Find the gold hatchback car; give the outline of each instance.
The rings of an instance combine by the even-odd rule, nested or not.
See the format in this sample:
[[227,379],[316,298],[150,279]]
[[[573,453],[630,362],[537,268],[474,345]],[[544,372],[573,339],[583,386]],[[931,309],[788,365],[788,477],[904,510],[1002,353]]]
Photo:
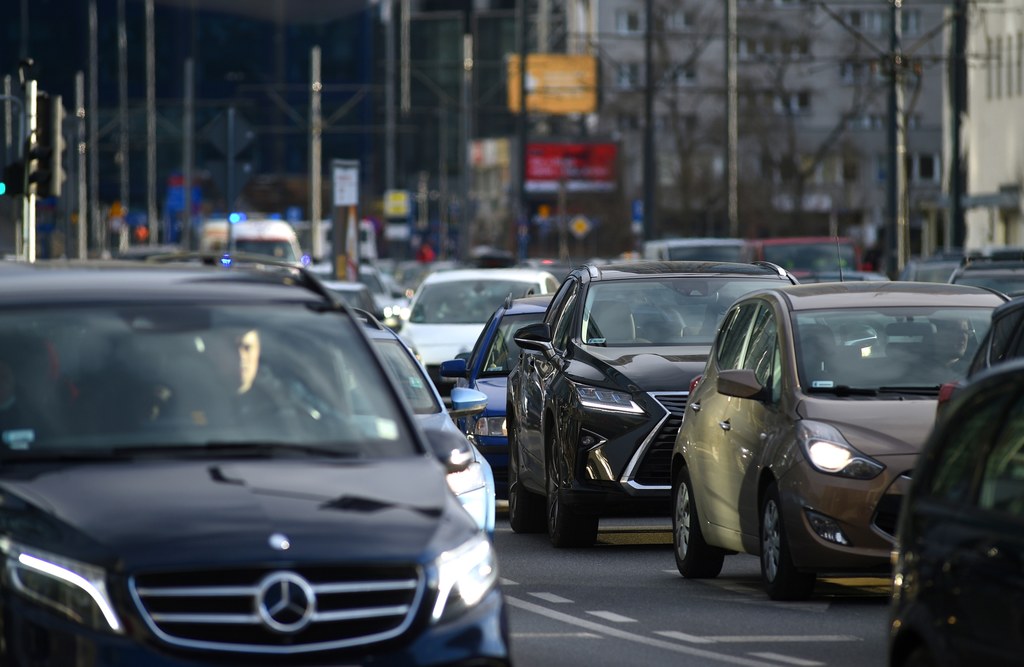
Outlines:
[[801,599],[811,595],[817,575],[887,573],[898,511],[917,457],[934,421],[940,384],[962,377],[972,354],[989,325],[991,310],[1006,298],[984,289],[936,283],[861,282],[808,284],[759,290],[738,299],[723,319],[702,378],[696,379],[672,456],[673,543],[677,568],[685,578],[717,577],[725,555],[738,552],[760,555],[763,582],[771,599]]

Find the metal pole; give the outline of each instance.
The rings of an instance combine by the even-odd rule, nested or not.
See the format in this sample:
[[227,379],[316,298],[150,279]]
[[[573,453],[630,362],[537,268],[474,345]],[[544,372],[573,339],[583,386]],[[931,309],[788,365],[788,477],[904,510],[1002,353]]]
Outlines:
[[950,133],[950,161],[948,187],[949,195],[949,210],[946,222],[946,232],[943,236],[944,247],[947,251],[954,247],[964,248],[966,240],[966,230],[962,200],[965,192],[965,174],[961,153],[961,125],[967,105],[967,68],[966,61],[967,23],[967,0],[955,0],[953,10],[952,38],[949,77],[949,88],[951,116]]
[[[127,51],[127,33],[126,28],[125,5],[126,0],[118,0],[117,5],[118,65],[119,108],[118,112],[119,138],[120,194],[121,209],[126,213],[129,208],[130,190],[129,154],[130,146],[128,119]],[[122,240],[124,226],[127,222],[122,222]]]
[[510,235],[513,242],[513,248],[518,250],[519,259],[525,259],[528,250],[523,243],[517,243],[527,224],[528,207],[526,194],[528,125],[527,92],[526,80],[528,55],[527,36],[528,14],[527,0],[518,0],[517,5],[518,12],[517,23],[517,43],[519,55],[519,107],[516,119],[516,126],[518,142],[518,151],[516,187],[515,214]]
[[473,34],[465,33],[463,43],[463,73],[461,91],[461,99],[458,166],[460,177],[459,209],[460,213],[459,256],[464,259],[468,257],[468,253],[471,246],[471,222],[469,195],[471,177],[469,171],[469,147],[471,130],[470,126],[471,120],[470,106],[473,68],[474,64],[473,55]]
[[[23,229],[22,238],[25,244],[22,256],[30,263],[34,263],[36,259],[36,196],[32,191],[28,176],[31,171],[30,165],[31,157],[26,149],[25,157],[23,211]],[[25,103],[27,108],[28,124],[28,147],[32,147],[38,142],[37,93],[37,80],[27,80],[25,86]]]
[[226,163],[226,207],[228,211],[226,246],[226,252],[234,252],[234,245],[233,232],[230,214],[234,210],[235,194],[235,177],[234,173],[235,161],[235,128],[236,110],[233,105],[227,109],[227,137],[226,144],[227,148]]
[[449,203],[450,197],[448,185],[448,122],[449,118],[447,104],[442,102],[438,109],[438,131],[439,145],[438,168],[438,188],[439,192],[438,203],[439,220],[438,259],[443,260],[448,259],[449,210]]
[[76,74],[75,81],[76,152],[76,188],[78,217],[77,228],[77,257],[84,260],[87,256],[88,238],[87,232],[88,206],[86,179],[87,175],[86,154],[87,145],[86,136],[85,81],[85,73],[79,70]]
[[149,228],[149,244],[154,245],[158,242],[160,234],[156,197],[157,160],[156,147],[155,55],[154,0],[146,0],[145,4],[146,64],[146,116],[147,138],[147,217]]
[[3,100],[3,165],[6,165],[12,161],[12,150],[14,142],[13,123],[13,113],[11,97],[12,95],[12,77],[6,74],[3,78],[2,98]]
[[410,57],[410,0],[400,0],[401,13],[400,17],[401,37],[400,51],[401,63],[401,111],[404,117],[411,111],[411,80]]
[[644,58],[645,65],[644,110],[645,121],[643,155],[643,190],[644,194],[643,207],[644,226],[643,239],[657,238],[656,219],[656,191],[657,177],[655,161],[654,114],[654,71],[653,52],[654,4],[653,0],[645,0],[645,25]]
[[181,233],[181,242],[184,249],[188,250],[192,249],[192,190],[194,158],[194,62],[190,56],[185,62],[184,84],[185,88],[184,92],[183,165],[183,185],[184,191],[182,228]]
[[890,150],[889,179],[890,233],[888,238],[889,254],[888,268],[890,275],[896,275],[902,270],[907,258],[906,182],[905,163],[905,121],[903,113],[903,59],[901,49],[902,17],[901,10],[902,0],[892,0],[890,15],[890,38],[891,80],[889,106],[890,119],[889,130]]
[[89,220],[92,226],[95,246],[101,254],[106,254],[109,237],[100,216],[98,194],[98,43],[97,0],[90,0],[89,9],[89,106],[87,114],[88,126],[88,137],[89,185],[88,189],[89,203]]
[[725,160],[727,215],[729,237],[739,238],[738,201],[738,104],[737,49],[737,15],[736,0],[726,0],[725,7],[726,38],[725,43],[726,89],[726,149]]
[[310,152],[309,181],[309,211],[311,235],[311,254],[318,262],[323,256],[321,233],[322,203],[322,137],[321,92],[322,88],[321,73],[321,50],[318,45],[311,48],[311,82],[309,132]]
[[28,0],[21,0],[20,7],[20,24],[21,38],[19,46],[19,59],[24,59],[28,57],[28,48],[30,36],[29,21],[29,4]]
[[385,155],[385,189],[389,191],[395,189],[396,131],[395,86],[395,42],[393,12],[394,0],[384,0],[381,7],[385,38]]

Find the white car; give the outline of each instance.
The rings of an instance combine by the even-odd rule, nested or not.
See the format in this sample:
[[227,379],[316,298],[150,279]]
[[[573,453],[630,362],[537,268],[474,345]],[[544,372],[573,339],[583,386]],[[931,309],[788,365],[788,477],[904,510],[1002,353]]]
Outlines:
[[490,315],[501,305],[510,294],[515,298],[532,294],[540,295],[555,293],[560,283],[550,272],[531,269],[474,269],[451,270],[429,274],[419,287],[410,305],[409,319],[403,323],[400,333],[409,345],[416,351],[435,385],[444,396],[449,393],[451,385],[441,381],[439,373],[440,364],[472,349]]

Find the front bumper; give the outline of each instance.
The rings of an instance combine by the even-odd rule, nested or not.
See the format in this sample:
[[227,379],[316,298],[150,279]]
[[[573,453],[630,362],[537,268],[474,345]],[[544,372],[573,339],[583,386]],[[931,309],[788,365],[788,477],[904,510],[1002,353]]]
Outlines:
[[[804,462],[793,466],[780,480],[779,487],[783,514],[793,561],[797,568],[822,572],[878,572],[888,574],[895,527],[900,505],[909,487],[910,475],[918,455],[901,455],[879,458],[886,467],[878,477],[870,480],[856,480],[817,472]],[[840,544],[825,539],[811,526],[808,510],[830,519],[838,526],[848,543]]]
[[125,616],[127,628],[126,635],[116,635],[90,630],[6,590],[2,596],[3,643],[0,664],[16,667],[122,667],[126,665],[144,665],[148,667],[200,667],[206,665],[335,665],[341,667],[370,666],[385,667],[443,665],[447,666],[500,667],[510,665],[507,613],[501,592],[496,588],[472,609],[452,620],[437,624],[417,623],[401,637],[376,645],[351,650],[287,656],[229,653],[174,649],[164,644],[146,631],[144,623],[135,616]]

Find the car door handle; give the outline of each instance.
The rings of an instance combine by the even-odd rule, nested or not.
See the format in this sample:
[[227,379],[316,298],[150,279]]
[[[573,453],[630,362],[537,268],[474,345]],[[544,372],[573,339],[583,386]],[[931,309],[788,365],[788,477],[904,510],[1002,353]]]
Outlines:
[[721,429],[725,431],[727,431],[731,430],[731,425],[729,420],[725,420],[723,421],[719,421],[718,423]]
[[695,402],[697,403],[693,403],[689,404],[689,406],[693,411],[698,412],[701,410],[701,406],[699,402]]

